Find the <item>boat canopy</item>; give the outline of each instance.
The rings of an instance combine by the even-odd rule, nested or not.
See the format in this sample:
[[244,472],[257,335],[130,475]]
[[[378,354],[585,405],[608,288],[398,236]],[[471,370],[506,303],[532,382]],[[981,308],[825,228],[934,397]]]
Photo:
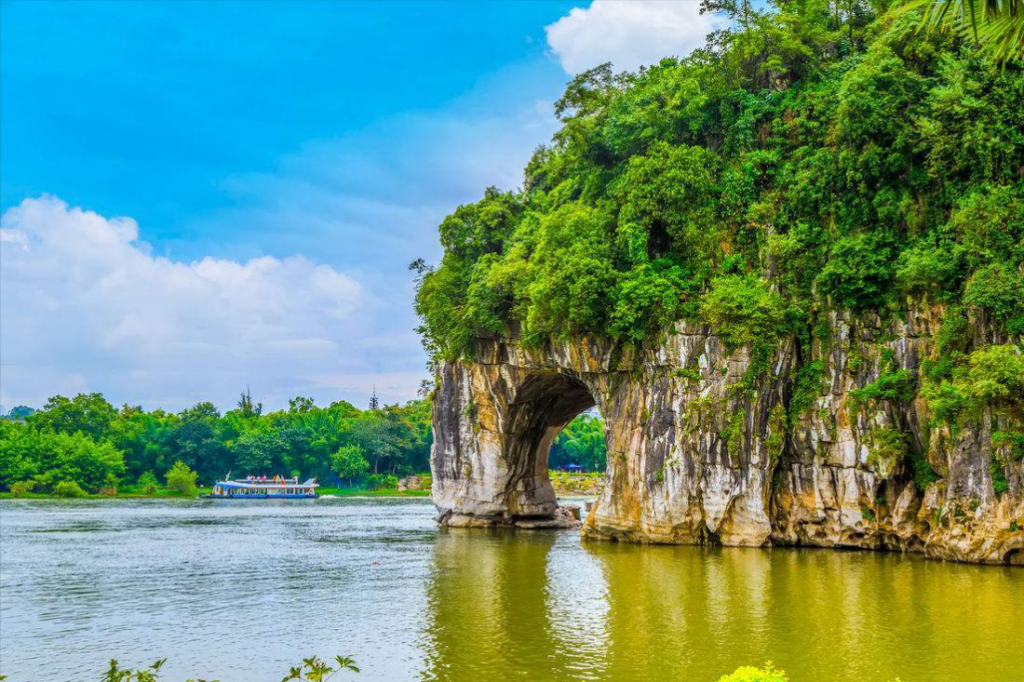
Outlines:
[[313,478],[304,483],[287,483],[267,481],[268,482],[257,482],[221,481],[216,483],[215,486],[232,489],[274,489],[319,487],[319,484],[315,483]]

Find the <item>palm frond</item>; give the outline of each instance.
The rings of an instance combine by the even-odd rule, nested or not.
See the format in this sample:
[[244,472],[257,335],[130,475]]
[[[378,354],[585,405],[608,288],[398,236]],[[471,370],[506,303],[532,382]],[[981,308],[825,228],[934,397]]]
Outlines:
[[981,50],[995,61],[1005,65],[1008,61],[1024,61],[1024,0],[919,0],[910,4],[909,8],[919,8],[923,10],[922,25],[930,30],[952,31],[978,45]]

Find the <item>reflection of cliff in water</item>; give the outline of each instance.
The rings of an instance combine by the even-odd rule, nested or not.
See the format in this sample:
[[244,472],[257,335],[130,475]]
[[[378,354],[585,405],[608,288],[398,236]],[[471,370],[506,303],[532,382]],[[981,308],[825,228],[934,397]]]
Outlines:
[[[427,589],[427,622],[423,640],[427,660],[421,678],[425,680],[477,680],[513,678],[535,680],[563,680],[586,679],[598,672],[609,641],[603,631],[605,600],[599,567],[579,552],[576,533],[541,533],[454,529],[440,534],[433,549],[433,566]],[[551,551],[558,544],[562,551]]]
[[[671,680],[710,682],[744,664],[759,665],[771,659],[795,681],[878,682],[895,678],[933,680],[941,669],[951,679],[1011,679],[1024,656],[1014,602],[1020,576],[1014,569],[984,570],[878,553],[836,553],[813,550],[708,548],[579,542],[575,534],[453,530],[440,533],[433,548],[424,630],[419,643],[425,652],[422,680],[606,680],[640,682]],[[961,582],[970,589],[970,597],[951,587]]]
[[[693,547],[584,543],[585,552],[601,566],[607,591],[607,633],[612,642],[605,667],[608,680],[690,680],[711,682],[742,664],[758,665],[771,659],[794,680],[852,682],[896,679],[933,679],[937,670],[947,671],[949,679],[976,679],[982,669],[993,679],[1013,678],[1015,663],[1024,660],[1024,650],[1010,620],[997,615],[1016,609],[1010,603],[1019,575],[1011,569],[996,569],[982,578],[968,567],[932,564],[915,558],[871,553],[836,553],[813,550],[702,549]],[[972,582],[971,596],[947,588],[953,572]],[[972,604],[984,604],[984,614],[977,612]]]

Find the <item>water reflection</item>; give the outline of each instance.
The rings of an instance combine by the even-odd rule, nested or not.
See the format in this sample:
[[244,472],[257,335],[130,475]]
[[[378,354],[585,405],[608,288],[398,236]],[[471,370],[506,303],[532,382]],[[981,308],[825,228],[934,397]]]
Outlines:
[[433,549],[428,591],[428,664],[422,675],[425,680],[491,679],[508,669],[538,670],[555,656],[550,615],[545,605],[548,597],[548,556],[556,536],[549,533],[512,533],[456,529],[439,534]]
[[1024,575],[1011,569],[939,564],[897,555],[787,550],[707,549],[688,547],[646,547],[586,543],[585,552],[601,564],[608,593],[607,627],[612,645],[606,668],[608,680],[712,680],[743,663],[756,664],[770,660],[787,670],[794,681],[881,682],[899,677],[912,680],[1007,680],[1019,678],[1024,661],[1024,643],[1021,639]]
[[61,682],[96,678],[111,655],[133,664],[168,656],[168,680],[200,676],[230,682],[276,680],[303,655],[346,653],[360,661],[362,681],[575,680],[712,682],[738,666],[773,660],[796,682],[886,682],[897,677],[913,682],[1020,682],[1024,663],[1024,569],[936,563],[899,555],[815,550],[708,549],[581,542],[574,532],[438,531],[428,502],[324,500],[310,505],[213,506],[194,503],[135,503],[45,504],[4,502],[0,516],[0,663],[12,682]]

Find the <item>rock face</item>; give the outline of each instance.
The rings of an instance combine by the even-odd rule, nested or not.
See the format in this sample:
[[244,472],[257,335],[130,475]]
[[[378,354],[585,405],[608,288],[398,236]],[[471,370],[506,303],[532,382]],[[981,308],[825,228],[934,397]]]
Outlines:
[[[558,432],[577,414],[596,405],[605,419],[608,449],[607,482],[583,523],[583,537],[639,542],[747,546],[794,545],[918,551],[935,558],[988,563],[1023,563],[1024,547],[1024,462],[1016,461],[1001,469],[1010,488],[998,495],[993,488],[991,431],[1000,427],[1000,417],[991,413],[953,434],[946,428],[931,428],[924,400],[858,403],[850,392],[877,379],[887,365],[915,372],[933,351],[933,336],[941,322],[942,308],[924,306],[891,324],[834,313],[828,321],[830,329],[804,351],[793,341],[781,344],[770,357],[770,369],[755,380],[749,379],[750,351],[744,347],[730,352],[708,327],[680,321],[662,346],[641,355],[599,339],[582,338],[537,349],[523,347],[515,336],[477,340],[476,362],[441,363],[433,405],[432,492],[440,523],[455,526],[513,525],[530,527],[572,525],[571,515],[559,509],[547,472],[547,453]],[[941,477],[922,486],[914,477],[914,461],[926,460]],[[884,446],[894,433],[902,434],[903,450]]]

